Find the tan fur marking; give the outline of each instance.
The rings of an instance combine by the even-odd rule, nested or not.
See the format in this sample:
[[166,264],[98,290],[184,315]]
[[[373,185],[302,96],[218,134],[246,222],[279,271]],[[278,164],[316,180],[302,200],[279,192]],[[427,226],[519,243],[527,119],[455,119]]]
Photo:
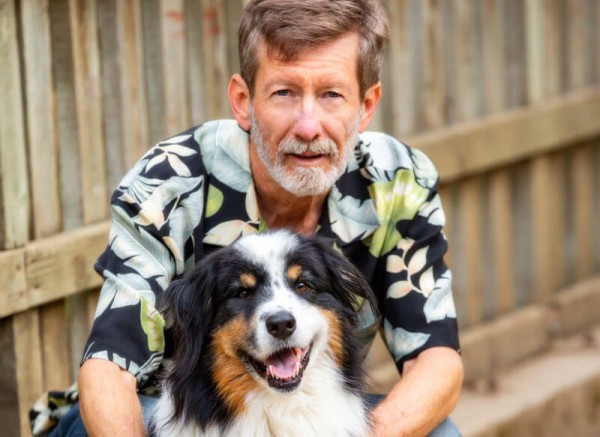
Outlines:
[[255,286],[257,281],[255,276],[249,273],[242,273],[240,276],[240,280],[241,282],[245,287],[252,288]]
[[218,391],[234,414],[238,415],[242,413],[246,407],[244,402],[246,394],[258,388],[258,384],[248,372],[245,365],[240,359],[237,352],[245,342],[246,334],[250,329],[243,316],[240,315],[217,330],[214,334],[214,349],[216,361],[212,370],[214,378]]
[[339,320],[334,312],[326,310],[320,310],[324,316],[327,320],[329,325],[329,338],[328,342],[334,358],[338,366],[342,368],[343,362],[343,337],[341,325]]
[[289,266],[287,270],[287,275],[289,279],[293,282],[296,281],[302,272],[302,268],[299,264],[296,264]]

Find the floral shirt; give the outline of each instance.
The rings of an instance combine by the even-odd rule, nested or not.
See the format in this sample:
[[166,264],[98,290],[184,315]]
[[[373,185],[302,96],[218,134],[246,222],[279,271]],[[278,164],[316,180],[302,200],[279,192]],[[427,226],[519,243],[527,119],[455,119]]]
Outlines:
[[[182,274],[211,251],[231,243],[241,235],[259,232],[267,228],[259,212],[249,161],[249,137],[233,120],[221,120],[207,123],[161,142],[147,152],[123,179],[112,197],[112,225],[108,246],[94,267],[105,279],[83,360],[98,358],[111,360],[136,376],[140,391],[148,393],[155,385],[153,376],[171,352],[172,342],[163,317],[155,308],[156,298],[175,277]],[[364,132],[345,172],[330,192],[316,232],[329,239],[364,273],[375,292],[382,317],[380,321],[364,308],[359,309],[366,345],[381,326],[388,347],[400,371],[404,362],[430,347],[443,346],[459,349],[457,322],[451,287],[451,273],[442,260],[448,245],[442,230],[445,220],[438,192],[438,175],[430,160],[423,154],[382,133]]]

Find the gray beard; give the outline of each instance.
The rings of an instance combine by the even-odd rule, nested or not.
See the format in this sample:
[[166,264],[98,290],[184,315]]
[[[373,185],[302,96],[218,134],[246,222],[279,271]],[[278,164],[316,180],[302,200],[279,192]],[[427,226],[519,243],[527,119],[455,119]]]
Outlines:
[[[271,177],[284,189],[297,197],[314,196],[328,192],[344,172],[351,157],[355,146],[358,142],[358,131],[361,114],[359,113],[354,123],[350,126],[344,146],[342,159],[339,159],[339,151],[335,142],[330,139],[320,139],[308,142],[292,138],[285,138],[279,143],[275,157],[271,156],[262,131],[251,109],[250,113],[251,123],[251,137],[259,157]],[[312,153],[328,155],[332,158],[333,166],[329,168],[297,166],[287,170],[284,163],[285,155],[290,153],[301,154],[310,150]]]

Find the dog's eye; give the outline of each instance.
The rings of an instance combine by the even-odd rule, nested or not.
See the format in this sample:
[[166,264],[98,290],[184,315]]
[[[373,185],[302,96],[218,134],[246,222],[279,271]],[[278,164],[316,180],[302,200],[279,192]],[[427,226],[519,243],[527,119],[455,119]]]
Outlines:
[[250,289],[246,288],[241,288],[238,293],[238,297],[242,299],[248,298],[249,297],[251,293]]
[[310,290],[310,286],[305,282],[299,281],[301,282],[297,282],[295,286],[296,291],[300,293],[305,293]]

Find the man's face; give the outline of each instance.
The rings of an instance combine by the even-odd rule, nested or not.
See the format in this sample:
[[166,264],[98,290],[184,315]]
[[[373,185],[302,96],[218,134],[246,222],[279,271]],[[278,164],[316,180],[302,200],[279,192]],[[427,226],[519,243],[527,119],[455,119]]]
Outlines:
[[[297,196],[315,195],[327,192],[343,172],[357,140],[362,118],[362,103],[360,97],[357,69],[358,49],[358,35],[350,34],[339,39],[301,54],[296,60],[286,62],[268,57],[264,46],[259,48],[259,66],[255,81],[255,88],[250,110],[251,122],[251,141],[262,164],[266,169],[271,179],[289,192]],[[266,175],[255,174],[255,180],[259,185]]]

